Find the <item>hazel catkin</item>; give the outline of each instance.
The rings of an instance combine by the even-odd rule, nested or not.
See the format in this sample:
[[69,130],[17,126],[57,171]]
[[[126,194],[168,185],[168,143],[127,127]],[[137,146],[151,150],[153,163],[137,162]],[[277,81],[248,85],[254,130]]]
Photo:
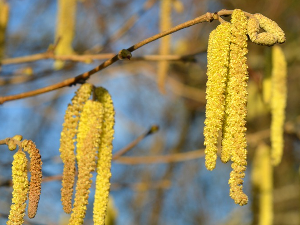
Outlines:
[[11,225],[22,224],[24,223],[24,219],[23,219],[25,215],[26,203],[28,191],[28,187],[27,166],[27,162],[26,154],[22,151],[20,150],[15,153],[13,157],[14,159],[12,165],[12,180],[13,184],[12,203],[9,216],[8,218],[7,225]]
[[31,176],[29,188],[29,192],[28,213],[28,217],[30,218],[34,218],[36,214],[40,197],[41,193],[42,172],[42,162],[40,153],[33,141],[29,140],[23,140],[22,145],[23,149],[29,153],[30,159],[30,172]]
[[106,89],[100,87],[95,89],[95,93],[98,101],[100,101],[103,105],[104,110],[103,119],[103,128],[101,136],[101,142],[98,157],[97,167],[96,188],[93,213],[93,219],[95,225],[104,225],[105,223],[106,212],[108,203],[110,186],[110,180],[111,174],[110,167],[111,169],[112,151],[112,144],[114,132],[114,117],[115,113],[112,100],[110,95]]
[[[207,66],[207,72],[206,97],[207,101],[206,106],[206,115],[204,131],[204,145],[206,146],[205,151],[205,165],[208,170],[212,170],[215,168],[217,156],[217,148],[219,132],[221,131],[223,123],[225,112],[225,94],[227,81],[228,77],[229,57],[229,49],[231,33],[230,27],[230,23],[226,22],[220,24],[217,28],[210,33],[208,44],[207,59],[208,63]],[[223,152],[223,158],[227,158],[223,161],[228,161],[230,157],[229,152]]]
[[73,189],[75,178],[75,155],[74,150],[75,148],[74,143],[76,139],[78,122],[84,105],[89,98],[91,94],[92,90],[92,85],[88,83],[85,83],[77,90],[70,104],[68,106],[64,118],[63,128],[61,133],[60,144],[60,156],[64,164],[63,175],[61,193],[61,198],[63,209],[66,213],[70,213],[72,209],[72,201]]
[[271,112],[272,116],[271,127],[271,133],[270,135],[272,148],[271,155],[273,165],[278,165],[281,161],[284,145],[284,128],[285,112],[287,93],[287,86],[286,88],[287,83],[286,78],[287,80],[287,67],[286,60],[284,54],[282,50],[279,46],[274,46],[272,49],[272,66],[271,89]]
[[268,33],[270,33],[275,37],[276,37],[278,43],[282,44],[283,43],[286,41],[285,33],[284,32],[279,26],[276,22],[261,14],[257,13],[253,15],[259,22],[259,26],[263,29]]
[[243,182],[242,178],[244,178],[247,163],[246,159],[247,155],[246,145],[247,146],[245,134],[246,134],[246,123],[247,107],[246,109],[247,101],[247,83],[248,79],[247,64],[247,60],[246,55],[248,51],[247,48],[247,18],[242,10],[237,9],[232,13],[231,24],[232,22],[231,28],[230,53],[229,72],[226,95],[225,116],[225,121],[223,127],[222,151],[227,151],[231,153],[232,169],[233,169],[230,175],[229,183],[230,187],[230,195],[234,200],[236,204],[245,205],[248,201],[248,197],[243,193],[242,186]]
[[247,30],[249,37],[252,42],[257,44],[271,46],[277,43],[277,37],[273,35],[273,34],[269,32],[265,32],[259,33],[260,27],[259,25],[259,21],[256,17],[252,16],[251,16],[248,21],[248,25]]
[[[58,0],[58,11],[57,15],[56,32],[55,37],[57,41],[59,37],[59,41],[57,46],[55,50],[56,55],[69,55],[74,53],[74,51],[72,47],[72,42],[74,38],[75,31],[76,19],[77,1],[75,0]],[[54,65],[55,69],[60,69],[64,66],[64,62],[60,60],[56,60]]]
[[[78,130],[77,149],[81,154],[77,161],[78,163],[78,178],[76,186],[76,190],[74,204],[69,222],[69,224],[83,224],[87,207],[88,201],[89,191],[92,182],[90,178],[92,177],[91,171],[92,172],[96,169],[96,158],[100,143],[100,137],[103,118],[103,111],[102,104],[97,101],[88,100],[84,106],[80,119],[79,124]],[[83,137],[79,135],[84,134]]]

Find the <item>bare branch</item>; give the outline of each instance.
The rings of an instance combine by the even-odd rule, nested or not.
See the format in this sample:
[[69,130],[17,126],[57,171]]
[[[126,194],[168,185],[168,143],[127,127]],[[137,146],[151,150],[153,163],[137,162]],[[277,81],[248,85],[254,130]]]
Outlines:
[[[98,66],[91,70],[81,74],[75,77],[67,79],[61,82],[51,85],[38,89],[14,95],[0,97],[0,104],[3,104],[5,102],[25,98],[37,95],[55,90],[63,87],[75,85],[79,83],[85,82],[89,77],[97,72],[102,70],[107,67],[118,61],[118,54],[107,60]],[[222,10],[217,13],[212,13],[208,12],[201,16],[194,19],[181,24],[171,29],[155,35],[140,42],[134,45],[127,49],[128,51],[132,52],[147,44],[152,42],[160,38],[188,27],[204,22],[211,22],[214,20],[218,20],[219,16],[229,15],[232,14],[233,10]],[[247,13],[248,16],[252,14]]]

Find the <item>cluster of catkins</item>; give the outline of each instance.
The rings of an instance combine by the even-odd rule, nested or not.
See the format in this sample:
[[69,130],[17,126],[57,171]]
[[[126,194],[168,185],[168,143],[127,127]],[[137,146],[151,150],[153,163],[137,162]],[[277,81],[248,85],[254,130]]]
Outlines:
[[[39,151],[33,141],[29,140],[23,140],[21,143],[22,137],[21,135],[17,135],[12,138],[8,138],[7,144],[10,150],[15,150],[17,146],[17,141],[21,148],[15,153],[13,157],[14,159],[12,163],[12,180],[13,184],[12,203],[7,223],[8,225],[23,224],[24,220],[26,205],[26,201],[28,197],[28,218],[34,218],[36,214],[40,197],[41,192],[42,170],[42,165],[41,156]],[[31,178],[29,183],[28,179],[27,170],[27,165],[28,161],[25,152],[29,152],[30,162],[30,170]]]
[[[107,90],[101,87],[94,88],[92,84],[84,83],[77,91],[72,100],[72,103],[68,105],[64,119],[63,128],[60,141],[60,148],[61,158],[64,164],[61,197],[63,208],[66,213],[72,213],[68,224],[83,224],[86,212],[88,202],[89,192],[92,182],[92,172],[97,169],[96,186],[93,215],[94,215],[94,224],[104,225],[109,194],[111,173],[112,145],[114,130],[114,109],[111,97]],[[77,160],[78,173],[74,203],[72,208],[72,202],[73,188],[75,181],[75,164]],[[93,100],[89,99],[93,91]],[[74,151],[76,143],[76,156]]]
[[[204,131],[204,135],[205,139],[204,144],[206,146],[205,153],[205,163],[208,170],[213,170],[216,164],[219,133],[222,133],[221,150],[221,161],[225,163],[232,160],[232,170],[229,181],[230,189],[230,195],[236,204],[245,205],[248,201],[248,197],[242,190],[243,181],[247,164],[246,135],[247,95],[247,83],[248,79],[247,64],[247,45],[248,35],[252,42],[262,45],[272,46],[277,43],[281,43],[285,42],[285,35],[281,28],[275,22],[260,14],[256,14],[252,15],[248,18],[242,10],[238,9],[233,11],[230,22],[223,21],[216,29],[212,31],[209,37],[207,58],[208,62],[207,77],[208,75],[206,94],[207,103],[206,108],[206,115]],[[260,28],[266,32],[259,33]]]

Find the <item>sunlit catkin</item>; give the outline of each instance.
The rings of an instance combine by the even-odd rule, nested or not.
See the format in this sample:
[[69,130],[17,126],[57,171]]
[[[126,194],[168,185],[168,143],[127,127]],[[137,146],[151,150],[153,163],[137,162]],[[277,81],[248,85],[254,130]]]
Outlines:
[[245,173],[247,163],[246,159],[247,155],[246,146],[247,146],[245,137],[246,129],[245,124],[246,126],[247,104],[247,82],[248,78],[247,65],[247,60],[246,55],[248,51],[247,48],[247,18],[242,10],[237,9],[233,11],[231,22],[231,32],[232,36],[230,42],[230,55],[229,72],[226,96],[225,117],[225,121],[223,127],[222,151],[229,152],[231,153],[232,166],[232,170],[229,181],[230,189],[230,195],[234,200],[236,204],[245,205],[248,201],[248,197],[243,193],[242,188],[243,180]]
[[77,149],[82,153],[81,157],[77,160],[78,164],[78,179],[76,185],[76,191],[74,203],[71,216],[68,224],[83,224],[86,212],[88,201],[89,194],[92,181],[91,179],[92,175],[91,173],[95,170],[96,166],[96,162],[97,150],[99,149],[100,141],[101,128],[103,119],[103,108],[101,103],[97,101],[88,100],[84,106],[80,119],[79,123],[78,132],[78,136],[83,133],[86,134],[84,138],[77,138]]
[[[217,156],[217,148],[219,132],[221,131],[225,113],[225,94],[228,75],[229,59],[229,49],[231,32],[230,27],[230,23],[226,22],[221,24],[214,30],[210,34],[208,43],[207,60],[207,72],[206,95],[207,102],[206,105],[206,115],[204,131],[204,139],[205,137],[204,145],[206,146],[205,151],[205,165],[208,170],[212,170],[215,168]],[[227,162],[230,158],[230,153],[223,151],[222,154],[222,160]]]
[[272,149],[271,154],[273,165],[278,165],[281,161],[284,145],[284,128],[285,112],[287,93],[286,81],[287,77],[287,67],[286,60],[284,54],[282,50],[279,46],[274,46],[272,49],[272,76],[271,106],[272,121],[271,124],[271,143]]
[[115,113],[112,100],[110,95],[106,89],[100,87],[95,90],[97,99],[103,104],[104,111],[103,120],[103,128],[101,136],[101,142],[99,151],[98,156],[97,168],[96,187],[93,214],[94,225],[105,225],[105,220],[108,201],[110,186],[110,180],[111,174],[110,167],[111,169],[112,150],[113,146],[112,144],[114,132],[114,117]]
[[12,180],[13,184],[12,203],[9,216],[8,218],[7,225],[16,225],[23,224],[24,222],[26,203],[28,191],[28,187],[27,166],[27,159],[25,153],[20,150],[15,153],[13,157],[14,159],[12,165]]
[[[160,31],[162,32],[167,30],[171,28],[172,24],[171,14],[172,8],[172,0],[161,0],[160,9]],[[161,93],[165,93],[165,83],[168,71],[169,66],[169,62],[165,60],[158,62],[158,87]],[[159,49],[159,53],[162,55],[166,55],[170,53],[171,37],[171,35],[164,36],[166,37],[161,38],[161,41]]]
[[257,13],[258,14],[254,14],[254,17],[258,20],[259,24],[259,27],[263,29],[268,33],[271,33],[276,39],[278,43],[284,43],[286,39],[284,31],[282,30],[276,22],[261,14]]
[[252,16],[251,16],[248,21],[248,33],[249,37],[252,42],[257,44],[271,46],[277,43],[277,37],[272,34],[274,33],[266,32],[259,33],[260,30],[259,21],[256,17]]
[[91,94],[92,88],[92,84],[85,83],[78,89],[75,95],[72,100],[72,103],[68,105],[64,118],[63,129],[61,133],[60,146],[60,156],[64,164],[62,184],[61,195],[61,199],[64,211],[67,213],[70,213],[72,209],[72,200],[73,190],[75,175],[75,156],[74,151],[75,147],[74,145],[75,139],[77,132],[77,127],[80,115],[81,112],[85,103],[89,98]]
[[29,153],[30,159],[30,172],[31,176],[29,190],[28,216],[30,218],[34,218],[36,214],[40,197],[41,193],[42,172],[42,162],[40,153],[33,141],[29,140],[23,140],[22,145],[23,149]]
[[257,190],[257,195],[259,195],[258,199],[259,201],[259,220],[258,225],[269,225],[273,224],[273,192],[272,194],[273,188],[273,168],[271,163],[270,150],[269,146],[263,143],[260,143],[255,153],[254,160],[253,158],[252,173],[251,179],[255,190]]
[[[56,32],[55,37],[56,35],[56,40],[60,39],[59,40],[57,47],[55,49],[55,54],[58,55],[69,55],[74,53],[72,46],[72,42],[74,37],[75,32],[76,10],[77,0],[58,0],[57,9],[57,13]],[[55,69],[60,69],[64,65],[62,61],[58,60],[57,60],[54,65]]]

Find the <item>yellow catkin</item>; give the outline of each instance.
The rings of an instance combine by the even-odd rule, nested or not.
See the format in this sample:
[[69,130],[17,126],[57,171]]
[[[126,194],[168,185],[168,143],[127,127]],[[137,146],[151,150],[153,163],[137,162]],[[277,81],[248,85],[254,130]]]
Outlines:
[[[57,18],[55,39],[58,40],[59,37],[59,42],[55,50],[55,54],[58,55],[69,55],[74,53],[72,46],[72,42],[74,37],[75,31],[76,12],[77,0],[58,0],[57,9]],[[63,67],[64,63],[61,61],[57,60],[54,65],[55,69],[60,69]]]
[[277,37],[273,35],[273,34],[269,32],[265,32],[259,33],[260,28],[259,24],[259,20],[255,17],[253,16],[249,18],[248,23],[248,33],[249,37],[252,42],[257,44],[271,46],[277,43]]
[[262,92],[263,102],[269,105],[270,105],[271,97],[271,81],[272,65],[271,52],[272,48],[266,48],[265,51],[265,61],[264,66],[265,68],[263,76],[262,87]]
[[[217,156],[217,148],[219,132],[221,131],[225,113],[225,94],[228,75],[229,57],[229,49],[231,32],[230,27],[230,23],[226,22],[221,24],[214,30],[210,34],[208,43],[207,60],[207,72],[206,97],[207,101],[206,106],[206,115],[204,131],[204,145],[206,146],[205,151],[205,165],[208,170],[212,170],[215,168]],[[229,152],[222,152],[223,161],[228,161],[230,157]]]
[[254,16],[259,22],[259,27],[263,29],[268,33],[272,34],[276,39],[277,42],[280,43],[284,43],[286,39],[284,31],[282,30],[276,22],[262,15],[257,13],[258,14],[254,14]]
[[181,0],[173,0],[173,4],[172,5],[174,9],[177,13],[182,13],[184,10],[184,6]]
[[109,196],[110,184],[111,171],[110,170],[111,166],[112,152],[113,145],[112,144],[114,132],[114,117],[115,113],[112,100],[110,95],[106,89],[99,87],[95,91],[97,98],[103,105],[104,109],[104,113],[103,120],[104,118],[103,130],[101,136],[101,143],[99,151],[97,166],[96,188],[94,204],[93,213],[93,219],[95,225],[105,225],[105,220],[108,201]]
[[269,146],[263,143],[260,143],[256,151],[253,161],[251,178],[254,188],[259,196],[259,220],[258,225],[269,225],[273,224],[273,192],[272,194],[273,188],[273,168],[271,163],[270,150]]
[[13,184],[12,203],[10,213],[8,218],[7,225],[11,225],[22,224],[24,223],[25,210],[28,191],[28,187],[27,166],[27,160],[26,156],[24,152],[19,150],[14,155],[14,159],[12,165],[12,180]]
[[40,153],[33,141],[29,140],[23,140],[22,145],[23,149],[29,153],[30,159],[30,172],[31,176],[29,190],[28,216],[30,218],[34,218],[36,214],[40,197],[41,192],[42,172],[42,162]]
[[286,60],[284,54],[282,50],[279,46],[274,46],[272,50],[272,77],[271,106],[272,121],[271,124],[271,137],[272,151],[271,153],[273,165],[278,165],[281,161],[284,145],[284,128],[285,112],[287,93],[286,81],[287,77],[287,67]]
[[243,193],[242,188],[243,180],[245,173],[247,163],[246,159],[247,155],[246,146],[247,146],[245,134],[246,132],[246,123],[247,107],[246,109],[247,101],[247,82],[248,78],[247,65],[247,60],[246,55],[248,51],[247,48],[247,18],[242,10],[237,9],[232,13],[231,26],[231,34],[232,34],[230,46],[230,55],[229,72],[226,95],[225,118],[223,129],[222,151],[231,152],[232,170],[229,181],[230,189],[230,195],[234,200],[236,204],[245,205],[248,201],[248,197]]
[[[160,11],[160,31],[162,32],[167,30],[171,28],[172,26],[171,12],[172,10],[172,0],[161,0]],[[165,60],[163,60],[158,63],[158,87],[161,93],[165,93],[165,83],[169,67],[169,62]],[[166,55],[170,53],[171,37],[172,36],[168,35],[162,38],[161,37],[161,42],[159,50],[160,55]]]
[[7,4],[5,0],[0,0],[0,58],[1,60],[4,56],[5,48],[5,37],[6,29],[9,18],[9,7],[8,2]]
[[67,213],[70,213],[72,209],[72,201],[73,189],[75,177],[75,156],[74,152],[75,146],[74,147],[75,138],[77,131],[77,127],[80,115],[81,112],[85,103],[91,95],[92,88],[92,84],[84,83],[78,90],[72,100],[72,103],[68,105],[64,118],[63,129],[61,133],[60,146],[60,156],[64,164],[62,184],[61,195],[61,199],[64,211]]
[[107,214],[105,220],[105,225],[115,225],[116,223],[117,216],[118,212],[114,204],[114,201],[112,197],[110,195],[107,208]]
[[86,212],[88,201],[89,194],[92,181],[91,179],[92,175],[91,173],[95,170],[96,166],[96,162],[97,150],[99,149],[100,141],[101,128],[103,119],[103,108],[101,103],[97,101],[88,100],[84,106],[80,119],[78,130],[78,135],[81,133],[87,133],[84,139],[77,139],[77,147],[82,153],[81,157],[78,160],[78,179],[76,185],[76,191],[74,203],[71,216],[68,224],[83,224]]

